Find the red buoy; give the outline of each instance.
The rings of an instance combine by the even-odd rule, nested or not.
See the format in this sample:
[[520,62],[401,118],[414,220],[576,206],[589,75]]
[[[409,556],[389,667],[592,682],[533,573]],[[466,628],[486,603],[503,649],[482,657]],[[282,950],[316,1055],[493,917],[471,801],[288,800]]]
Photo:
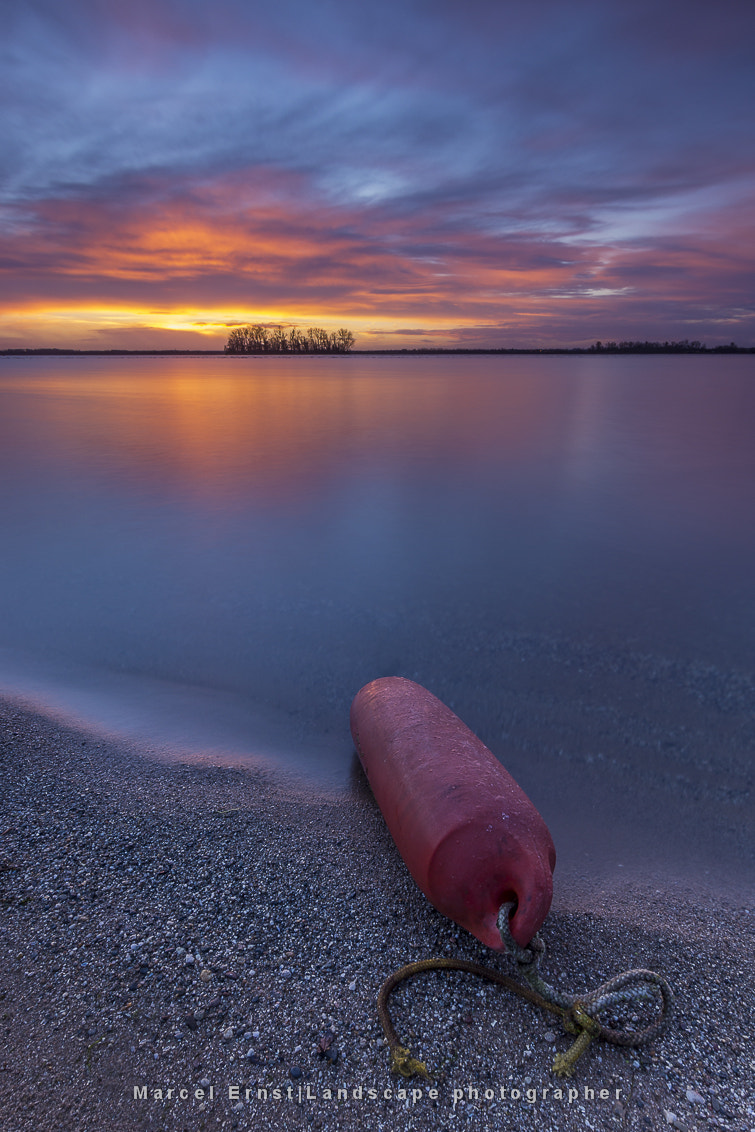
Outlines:
[[390,677],[375,680],[360,689],[351,706],[351,729],[356,749],[386,824],[414,880],[436,909],[469,931],[488,947],[500,950],[504,947],[497,924],[501,904],[515,899],[517,907],[509,923],[514,940],[525,948],[545,919],[551,903],[555,850],[546,824],[527,796],[479,738],[446,706],[422,686],[404,678]]

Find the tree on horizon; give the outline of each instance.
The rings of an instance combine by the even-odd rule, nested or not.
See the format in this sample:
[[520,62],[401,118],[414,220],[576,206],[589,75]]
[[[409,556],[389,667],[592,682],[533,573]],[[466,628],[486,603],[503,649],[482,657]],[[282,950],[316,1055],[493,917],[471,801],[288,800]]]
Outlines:
[[293,326],[288,333],[283,326],[268,327],[262,324],[255,324],[235,328],[230,334],[224,349],[226,353],[241,354],[274,353],[347,353],[352,349],[355,341],[353,333],[344,327],[330,333],[319,327],[309,327],[306,333]]

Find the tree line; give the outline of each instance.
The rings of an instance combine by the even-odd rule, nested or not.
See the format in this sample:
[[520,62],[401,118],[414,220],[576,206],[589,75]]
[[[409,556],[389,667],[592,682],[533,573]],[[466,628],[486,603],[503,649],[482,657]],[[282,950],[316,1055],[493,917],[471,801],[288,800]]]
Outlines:
[[240,354],[275,353],[347,353],[352,349],[355,340],[352,332],[344,328],[331,332],[315,327],[303,331],[295,327],[288,330],[283,326],[272,327],[256,324],[236,328],[231,331],[225,347],[225,353]]
[[738,348],[733,342],[727,346],[714,347],[710,350],[698,340],[666,341],[665,342],[643,341],[597,342],[588,348],[590,352],[665,353],[731,352],[738,352]]

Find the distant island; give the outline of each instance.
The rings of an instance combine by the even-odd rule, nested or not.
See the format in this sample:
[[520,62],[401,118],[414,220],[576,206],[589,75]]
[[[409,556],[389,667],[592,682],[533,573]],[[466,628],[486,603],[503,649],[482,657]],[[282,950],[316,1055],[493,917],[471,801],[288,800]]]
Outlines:
[[239,327],[233,330],[229,336],[224,352],[232,354],[289,353],[347,353],[351,351],[355,340],[353,333],[349,329],[341,328],[330,333],[322,328],[313,327],[304,332],[295,327],[288,330],[282,326],[270,328],[261,324]]
[[[698,341],[598,341],[587,347],[470,348],[460,347],[420,347],[377,349],[354,349],[355,338],[351,331],[343,329],[329,333],[318,328],[310,328],[306,333],[302,331],[250,326],[233,330],[223,350],[179,349],[81,349],[42,347],[1,349],[0,356],[222,356],[285,354],[308,355],[315,354],[402,355],[416,356],[433,355],[587,355],[624,354],[755,354],[755,347],[741,347],[733,343],[709,347]],[[285,337],[286,346],[281,345]]]

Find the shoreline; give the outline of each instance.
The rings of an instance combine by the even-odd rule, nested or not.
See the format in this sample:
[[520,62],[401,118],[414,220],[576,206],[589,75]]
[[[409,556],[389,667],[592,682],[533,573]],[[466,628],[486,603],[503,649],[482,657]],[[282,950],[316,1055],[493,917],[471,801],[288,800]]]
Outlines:
[[[554,905],[542,932],[549,948],[542,973],[557,985],[578,992],[632,966],[657,969],[669,979],[676,994],[676,1016],[665,1036],[637,1051],[592,1044],[564,1089],[577,1088],[578,1098],[556,1100],[551,1057],[571,1042],[549,1018],[497,988],[466,976],[435,973],[404,985],[391,1000],[397,1031],[438,1074],[434,1099],[426,1082],[400,1082],[390,1076],[374,1001],[384,977],[404,963],[441,953],[507,969],[507,962],[433,911],[404,869],[364,781],[354,774],[347,793],[308,792],[260,768],[157,762],[116,741],[111,743],[0,700],[2,803],[0,819],[4,1049],[0,1059],[0,1098],[14,1131],[296,1127],[325,1129],[491,1127],[513,1120],[543,1129],[622,1128],[752,1128],[752,1012],[738,988],[754,941],[751,894],[631,873],[621,881],[571,868],[556,874]],[[409,1090],[406,1103],[395,1095],[402,1084]],[[134,1099],[133,1088],[149,1090],[146,1099]]]

